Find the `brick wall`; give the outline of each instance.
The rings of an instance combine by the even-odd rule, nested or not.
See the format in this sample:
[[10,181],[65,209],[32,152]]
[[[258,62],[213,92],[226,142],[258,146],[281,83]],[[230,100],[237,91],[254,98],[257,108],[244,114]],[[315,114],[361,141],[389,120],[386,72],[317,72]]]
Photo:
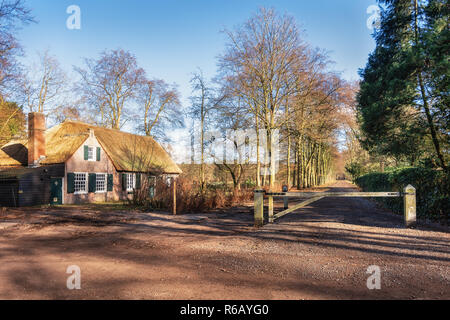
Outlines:
[[[118,173],[110,159],[104,151],[95,136],[91,135],[72,156],[66,163],[65,175],[63,191],[65,204],[73,204],[89,202],[99,202],[125,200],[130,196],[126,191],[122,191],[121,177],[119,171]],[[113,191],[101,193],[98,192],[92,193],[81,194],[67,193],[67,173],[78,173],[76,172],[99,173],[113,174]],[[96,154],[94,154],[94,161],[89,161],[84,159],[84,146],[87,145],[93,147],[95,151],[97,147],[100,147],[100,161],[96,161]]]

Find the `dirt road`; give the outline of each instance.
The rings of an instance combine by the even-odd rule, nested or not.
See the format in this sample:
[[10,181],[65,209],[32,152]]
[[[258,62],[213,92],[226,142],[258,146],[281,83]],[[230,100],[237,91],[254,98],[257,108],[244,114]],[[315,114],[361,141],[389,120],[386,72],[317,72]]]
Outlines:
[[[258,230],[252,227],[252,207],[244,207],[224,212],[194,215],[172,216],[162,213],[147,213],[118,210],[107,212],[90,207],[66,207],[42,209],[10,209],[0,214],[0,299],[430,299],[450,299],[450,234],[444,229],[422,226],[415,229],[404,229],[401,217],[377,209],[373,203],[361,198],[325,198]],[[70,290],[66,288],[67,268],[72,264],[81,268],[81,290]],[[381,290],[369,290],[366,284],[369,276],[366,272],[370,265],[380,266],[381,274]],[[339,182],[326,190],[343,192],[351,187],[349,183]]]

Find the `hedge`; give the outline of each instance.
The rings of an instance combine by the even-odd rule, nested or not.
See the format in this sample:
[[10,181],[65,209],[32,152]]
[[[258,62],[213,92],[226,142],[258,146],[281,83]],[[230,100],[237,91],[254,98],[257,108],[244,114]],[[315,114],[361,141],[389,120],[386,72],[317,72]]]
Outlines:
[[[387,192],[391,191],[395,192],[402,191],[404,187],[410,184],[416,188],[417,206],[417,218],[428,219],[435,221],[443,219],[447,220],[448,213],[450,209],[450,178],[449,172],[440,171],[427,168],[417,167],[410,168],[402,168],[382,173],[369,173],[358,178],[354,181],[359,187],[368,192]],[[403,214],[403,198],[376,198],[375,200],[382,203],[386,207],[398,214]]]

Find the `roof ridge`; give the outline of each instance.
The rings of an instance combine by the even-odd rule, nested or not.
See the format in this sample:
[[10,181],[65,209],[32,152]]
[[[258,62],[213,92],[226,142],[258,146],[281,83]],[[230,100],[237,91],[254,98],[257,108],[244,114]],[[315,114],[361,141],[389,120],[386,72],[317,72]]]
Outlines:
[[129,132],[120,130],[121,129],[110,128],[92,124],[85,122],[77,120],[67,119],[61,124],[63,124],[66,122],[73,122],[71,123],[86,125],[86,126],[96,128],[105,130],[109,130],[122,133],[123,134],[127,134],[135,136],[147,138],[151,138],[156,141],[153,136],[143,135]]

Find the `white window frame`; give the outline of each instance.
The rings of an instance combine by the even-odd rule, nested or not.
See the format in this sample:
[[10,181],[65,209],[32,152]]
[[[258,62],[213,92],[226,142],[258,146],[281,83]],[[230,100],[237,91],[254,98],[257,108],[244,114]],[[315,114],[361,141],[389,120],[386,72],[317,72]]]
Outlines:
[[[96,173],[96,189],[95,193],[106,193],[107,191],[107,173]],[[97,179],[99,175],[103,175],[104,177],[104,190],[100,191],[98,191],[97,184]]]
[[[96,148],[93,146],[88,146],[88,161],[95,161],[96,156],[95,152]],[[92,159],[90,156],[90,152],[92,149]]]
[[[133,191],[135,189],[136,181],[135,174],[133,173],[127,173],[126,176],[126,191]],[[129,180],[131,176],[131,184]]]
[[75,192],[73,193],[78,195],[83,194],[87,194],[88,192],[88,173],[86,172],[75,172],[74,175],[74,190],[76,189],[76,180],[77,175],[80,175],[84,174],[85,176],[85,190],[83,191],[73,191]]

